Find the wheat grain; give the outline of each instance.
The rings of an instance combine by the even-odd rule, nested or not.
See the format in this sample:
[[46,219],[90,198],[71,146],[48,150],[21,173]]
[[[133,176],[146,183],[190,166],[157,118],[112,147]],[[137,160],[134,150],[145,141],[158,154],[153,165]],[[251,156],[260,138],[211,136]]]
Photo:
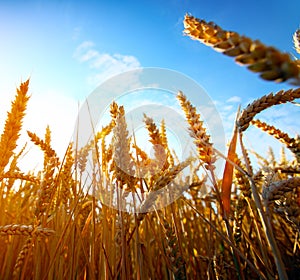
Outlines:
[[216,50],[221,52],[226,55],[234,57],[236,61],[242,65],[248,65],[249,70],[260,73],[260,77],[266,80],[270,80],[280,82],[292,79],[294,83],[300,83],[300,69],[297,63],[290,58],[289,54],[283,53],[272,47],[266,46],[257,40],[254,41],[247,37],[241,36],[236,32],[226,31],[214,23],[201,20],[189,15],[186,15],[184,20],[185,34],[189,35],[192,38],[212,47]]

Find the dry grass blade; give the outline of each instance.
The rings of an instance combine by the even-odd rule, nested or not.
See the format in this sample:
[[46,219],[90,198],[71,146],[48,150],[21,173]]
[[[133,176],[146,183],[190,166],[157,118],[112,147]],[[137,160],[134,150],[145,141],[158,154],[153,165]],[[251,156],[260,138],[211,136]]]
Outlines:
[[290,58],[289,54],[283,53],[272,47],[266,46],[257,40],[253,40],[245,36],[241,36],[236,32],[228,31],[224,30],[220,27],[212,22],[207,22],[186,14],[184,22],[185,30],[184,32],[192,38],[210,46],[228,56],[235,57],[236,62],[243,65],[248,65],[249,70],[260,73],[260,77],[266,80],[270,80],[280,82],[292,79],[295,84],[295,82],[300,83],[300,69],[297,63]]
[[[233,177],[234,166],[228,161],[226,161],[222,180],[221,195],[222,205],[226,215],[229,216],[230,212],[230,203],[231,189]],[[233,136],[229,146],[227,159],[231,161],[232,162],[234,162],[236,157],[236,149],[238,132],[237,127],[235,127]]]
[[240,131],[244,131],[248,128],[250,123],[257,114],[266,109],[271,107],[272,106],[282,104],[293,101],[294,100],[298,98],[300,98],[300,88],[295,88],[297,89],[282,90],[276,93],[275,94],[271,93],[260,98],[254,101],[245,108],[242,112],[239,118],[237,123],[239,127]]

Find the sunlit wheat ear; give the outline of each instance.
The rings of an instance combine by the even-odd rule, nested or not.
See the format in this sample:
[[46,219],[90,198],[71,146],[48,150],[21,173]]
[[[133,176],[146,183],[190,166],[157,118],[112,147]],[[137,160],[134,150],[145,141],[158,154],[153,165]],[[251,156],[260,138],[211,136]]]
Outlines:
[[277,129],[273,126],[266,124],[266,123],[259,120],[252,120],[251,123],[252,124],[256,126],[262,130],[273,136],[281,142],[286,145],[286,147],[292,151],[295,155],[297,158],[298,162],[300,162],[300,142],[299,140],[294,138],[290,138],[288,134],[281,131],[282,130]]
[[250,123],[257,114],[266,109],[272,106],[285,103],[290,102],[298,98],[300,98],[300,88],[295,88],[297,89],[282,90],[274,94],[272,93],[265,95],[249,104],[242,112],[237,122],[240,131],[244,131],[248,128]]
[[266,46],[257,40],[253,40],[245,36],[241,36],[236,32],[228,31],[224,30],[213,22],[208,22],[201,20],[189,15],[186,15],[184,20],[185,34],[189,35],[192,38],[212,47],[217,51],[219,51],[228,56],[235,57],[235,61],[243,65],[248,65],[249,70],[260,73],[260,77],[266,80],[270,80],[280,82],[291,79],[295,80],[292,82],[300,83],[300,69],[297,63],[290,58],[289,54],[283,53],[272,47]]
[[47,228],[43,228],[39,227],[35,228],[31,225],[11,224],[10,225],[0,226],[0,235],[16,235],[35,236],[44,236],[46,237],[51,235],[55,233],[55,231],[51,229]]
[[169,147],[168,142],[166,131],[166,125],[164,119],[161,122],[160,130],[160,134],[162,141],[162,143],[165,149],[167,154],[168,164],[168,165],[173,166],[174,166],[174,159],[172,155]]
[[149,141],[153,144],[153,146],[155,158],[158,162],[161,169],[164,170],[168,168],[168,164],[166,156],[167,155],[166,153],[167,143],[165,139],[161,134],[153,119],[144,114],[144,121],[146,125],[150,139]]
[[197,148],[199,157],[202,162],[205,163],[205,168],[209,170],[214,169],[214,164],[216,160],[216,156],[213,147],[212,143],[210,141],[210,136],[206,133],[206,129],[203,125],[203,121],[200,120],[200,114],[196,113],[196,109],[180,90],[176,98],[178,99],[182,109],[186,116],[187,121],[189,125],[190,135],[195,139],[194,142]]
[[133,188],[132,181],[134,173],[133,166],[134,164],[131,157],[130,148],[130,144],[131,140],[128,134],[124,108],[123,106],[118,107],[116,103],[112,103],[111,108],[111,113],[112,117],[115,122],[115,126],[113,130],[112,144],[113,148],[113,162],[111,168],[112,173],[113,171],[113,178],[117,180],[123,187],[125,184],[128,189]]
[[72,190],[74,195],[76,192],[76,183],[73,178],[73,170],[75,162],[74,156],[73,143],[70,143],[67,149],[64,162],[60,172],[59,175],[59,179],[61,191],[61,195],[62,201],[64,205],[67,205],[68,200],[71,199],[71,192]]
[[10,171],[6,172],[1,175],[0,176],[0,181],[1,181],[5,178],[13,179],[17,179],[25,181],[28,181],[33,183],[37,183],[41,182],[39,180],[36,176],[29,174],[25,174],[22,172],[15,170],[17,171]]
[[8,113],[6,119],[3,133],[1,134],[0,147],[0,173],[2,173],[12,156],[14,151],[17,146],[17,142],[19,138],[22,126],[22,122],[24,117],[28,101],[30,97],[27,93],[28,93],[29,79],[25,82],[21,83],[20,87],[17,89],[17,93],[14,100],[11,105],[11,109]]
[[[140,213],[138,220],[142,220],[145,214],[144,213],[148,211],[152,210],[156,200],[165,187],[173,181],[179,173],[183,170],[188,166],[189,166],[194,159],[192,158],[188,158],[183,162],[171,168],[164,171],[158,178],[151,189],[150,190],[147,197],[143,202],[140,207],[140,209],[141,215]],[[178,189],[173,191],[181,191],[181,194],[185,189],[185,185],[183,190]]]
[[26,241],[18,255],[13,271],[13,279],[19,279],[19,275],[22,267],[24,264],[25,259],[32,248],[33,246],[33,237],[31,236],[29,236]]
[[[36,207],[35,212],[37,225],[41,223],[41,219],[46,213],[46,211],[54,196],[54,192],[56,191],[56,186],[55,171],[59,165],[59,160],[57,156],[55,151],[45,141],[41,139],[35,134],[28,131],[27,132],[32,142],[39,146],[44,153],[44,162],[43,179],[41,182],[39,193],[36,202]],[[49,133],[46,132],[46,141],[49,142]]]
[[297,29],[293,35],[293,39],[294,47],[298,54],[299,53],[300,55],[300,29]]
[[[46,159],[50,159],[49,160],[54,158],[58,159],[58,158],[55,151],[53,150],[49,144],[37,136],[36,134],[29,131],[27,131],[27,133],[31,140],[34,144],[40,147],[40,148],[44,153],[44,168],[46,164],[47,166]],[[48,134],[46,131],[46,135]],[[47,142],[47,138],[46,136],[46,140]],[[57,162],[57,166],[59,165]]]

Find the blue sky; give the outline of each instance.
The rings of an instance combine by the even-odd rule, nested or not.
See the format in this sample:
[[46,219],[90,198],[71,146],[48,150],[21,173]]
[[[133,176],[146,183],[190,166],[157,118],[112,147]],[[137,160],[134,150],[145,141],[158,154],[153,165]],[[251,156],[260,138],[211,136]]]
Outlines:
[[[70,140],[74,121],[78,108],[78,102],[82,102],[104,79],[114,74],[137,67],[161,67],[181,72],[198,82],[216,103],[218,109],[223,118],[225,130],[231,132],[237,106],[241,104],[243,108],[252,100],[270,92],[290,88],[288,84],[277,84],[261,80],[257,75],[238,65],[231,59],[183,35],[183,18],[187,12],[199,18],[217,23],[224,29],[235,31],[273,46],[283,51],[296,55],[292,42],[292,35],[300,25],[300,17],[299,12],[300,4],[299,0],[279,1],[208,1],[194,0],[104,1],[9,1],[1,0],[0,5],[0,30],[1,46],[0,58],[1,124],[3,124],[9,104],[20,81],[31,77],[31,97],[25,127],[41,135],[48,123],[52,127],[54,143],[59,149],[64,150],[66,143]],[[291,116],[299,115],[299,107],[293,105],[269,110],[263,117],[293,135],[299,132],[298,127]],[[260,142],[265,136],[258,136],[256,129],[249,137]]]

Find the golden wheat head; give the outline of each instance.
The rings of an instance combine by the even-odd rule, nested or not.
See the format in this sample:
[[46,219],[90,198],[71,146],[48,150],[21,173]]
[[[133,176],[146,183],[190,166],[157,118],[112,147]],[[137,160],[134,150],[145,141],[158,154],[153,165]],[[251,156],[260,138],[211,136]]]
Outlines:
[[219,51],[228,56],[235,57],[236,62],[242,65],[247,65],[249,70],[259,73],[261,78],[267,80],[281,82],[288,80],[293,80],[293,83],[300,84],[300,69],[298,63],[294,61],[290,58],[289,54],[280,52],[275,47],[266,46],[259,41],[244,36],[240,36],[237,32],[229,31],[224,30],[213,22],[208,22],[201,20],[189,15],[186,15],[184,20],[185,34],[189,35],[192,39],[198,40],[204,44],[213,48],[217,51]]

